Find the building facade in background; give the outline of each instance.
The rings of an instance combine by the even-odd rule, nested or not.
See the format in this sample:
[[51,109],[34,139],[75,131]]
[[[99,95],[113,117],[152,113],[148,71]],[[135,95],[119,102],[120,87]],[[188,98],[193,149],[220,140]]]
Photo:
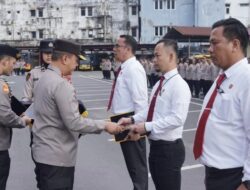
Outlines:
[[250,0],[225,0],[225,18],[233,17],[239,19],[245,26],[249,28],[250,26]]
[[210,26],[216,21],[225,17],[225,0],[108,0],[72,0],[68,1],[62,0],[0,0],[0,41],[6,43],[20,46],[37,45],[39,41],[45,38],[58,38],[73,39],[82,44],[112,44],[120,34],[129,34],[133,36],[142,44],[153,44],[165,35],[170,27],[175,26]]
[[225,4],[225,0],[149,0],[141,3],[141,25],[142,31],[141,42],[146,43],[154,43],[164,36],[167,32],[170,27],[175,26],[196,26],[209,27],[216,21],[224,18],[225,12],[224,8]]

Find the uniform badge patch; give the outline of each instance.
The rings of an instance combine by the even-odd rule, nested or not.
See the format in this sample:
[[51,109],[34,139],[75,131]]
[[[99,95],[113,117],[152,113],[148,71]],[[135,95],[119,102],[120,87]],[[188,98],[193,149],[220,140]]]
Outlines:
[[29,72],[26,76],[26,80],[27,82],[30,78],[31,74]]
[[9,88],[7,84],[4,84],[2,88],[2,91],[7,94],[10,92]]

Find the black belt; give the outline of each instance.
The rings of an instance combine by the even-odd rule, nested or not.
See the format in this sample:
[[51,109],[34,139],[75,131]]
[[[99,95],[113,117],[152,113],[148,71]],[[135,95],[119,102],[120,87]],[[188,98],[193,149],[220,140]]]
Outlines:
[[4,154],[9,151],[7,150],[2,150],[1,152],[0,150],[0,154]]
[[165,145],[176,144],[183,141],[181,140],[183,139],[177,139],[173,141],[159,140],[153,140],[149,139],[150,146],[151,145]]
[[242,171],[243,169],[243,167],[231,168],[224,169],[220,169],[212,167],[205,166],[206,170],[211,173],[229,173],[239,171],[237,170]]

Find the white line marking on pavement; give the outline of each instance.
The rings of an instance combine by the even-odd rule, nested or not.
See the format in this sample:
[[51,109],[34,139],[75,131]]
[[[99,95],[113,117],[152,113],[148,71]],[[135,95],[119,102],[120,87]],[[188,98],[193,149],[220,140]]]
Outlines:
[[94,99],[96,100],[90,99],[86,99],[88,100],[83,100],[84,104],[86,102],[93,102],[102,101],[106,101],[110,99]]
[[188,113],[194,113],[202,111],[200,110],[190,110],[192,111],[188,111]]
[[[181,170],[183,171],[187,170],[194,169],[202,167],[204,167],[204,166],[200,164],[197,164],[193,165],[183,166]],[[113,137],[112,139],[108,139],[109,142],[115,142],[115,140]],[[149,172],[148,175],[149,179],[151,176],[151,175]]]
[[17,82],[11,81],[6,82],[9,84],[15,84]]
[[192,102],[189,103],[196,105],[202,106],[202,104],[190,101]]
[[89,90],[90,89],[106,89],[110,87],[108,86],[96,86],[90,85],[86,87],[85,84],[81,86],[79,86],[76,88],[82,90],[82,88]]
[[100,92],[105,91],[110,92],[110,89],[105,89],[99,90],[101,89],[97,90],[92,90],[86,89],[88,90],[77,90],[77,94],[79,92]]
[[103,110],[108,108],[106,107],[99,107],[97,108],[87,108],[88,111],[95,110]]
[[77,94],[77,96],[99,96],[110,95],[110,93],[106,94]]
[[192,98],[192,99],[200,101],[203,101],[203,99],[197,98]]
[[194,164],[196,165],[191,165],[182,167],[181,171],[182,170],[183,171],[197,168],[204,167],[203,165],[199,164]]
[[190,128],[192,129],[186,129],[182,131],[185,132],[196,131],[197,128]]
[[112,81],[104,81],[101,79],[99,79],[91,77],[80,75],[81,78],[86,78],[90,79],[101,82],[108,84],[112,84]]

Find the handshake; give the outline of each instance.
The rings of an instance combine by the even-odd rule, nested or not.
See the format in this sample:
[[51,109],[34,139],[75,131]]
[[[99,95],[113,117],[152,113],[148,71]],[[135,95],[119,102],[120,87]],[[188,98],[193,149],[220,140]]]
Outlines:
[[26,126],[27,126],[31,128],[33,124],[34,120],[25,115],[21,115],[21,120],[23,120]]
[[106,122],[105,127],[105,131],[111,134],[117,134],[122,132],[126,130],[129,130],[127,137],[124,140],[136,141],[140,139],[141,135],[146,134],[146,132],[147,132],[145,128],[144,123],[134,124],[132,124],[132,122],[131,118],[122,118],[117,122],[119,123],[110,122]]

